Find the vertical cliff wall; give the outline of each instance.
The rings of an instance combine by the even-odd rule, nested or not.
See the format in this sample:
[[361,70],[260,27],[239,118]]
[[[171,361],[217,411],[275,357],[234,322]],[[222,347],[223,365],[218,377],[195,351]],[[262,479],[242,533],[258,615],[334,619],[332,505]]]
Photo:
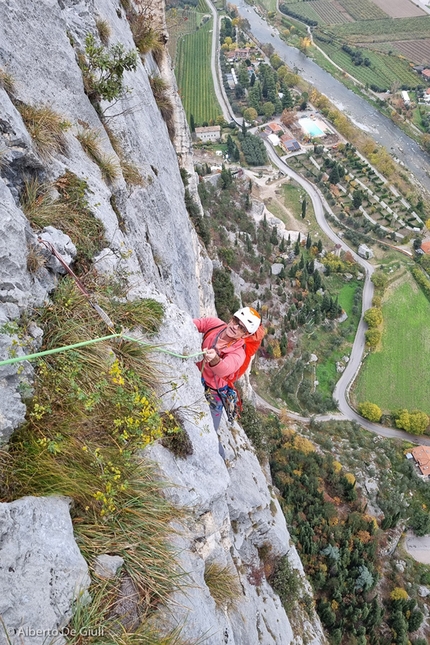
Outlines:
[[[26,179],[52,184],[68,170],[87,182],[89,206],[105,228],[106,245],[95,260],[98,272],[118,273],[129,282],[129,298],[151,295],[164,303],[167,314],[158,342],[185,353],[199,349],[199,338],[190,317],[214,312],[211,282],[211,264],[187,216],[178,160],[185,167],[192,170],[191,141],[166,52],[157,63],[149,52],[135,70],[124,73],[128,96],[114,103],[101,103],[103,120],[86,95],[78,57],[89,33],[100,43],[96,20],[108,22],[111,44],[121,43],[127,51],[135,47],[123,5],[116,0],[10,0],[0,3],[0,67],[3,73],[0,91],[0,358],[31,352],[40,345],[42,331],[30,323],[28,336],[18,342],[12,324],[24,313],[31,319],[33,307],[45,303],[56,284],[61,267],[52,260],[28,271],[36,247],[40,247],[35,233],[22,211],[20,197]],[[181,385],[162,398],[165,408],[179,410],[193,446],[193,454],[182,461],[157,444],[149,449],[149,456],[158,463],[161,475],[173,484],[166,494],[190,511],[187,522],[178,529],[176,539],[188,586],[158,613],[159,631],[182,624],[185,638],[205,638],[210,645],[225,643],[231,645],[324,643],[324,636],[312,609],[309,615],[297,605],[294,622],[289,620],[278,598],[265,579],[261,548],[269,549],[274,558],[288,553],[301,577],[303,572],[276,499],[241,427],[220,428],[227,453],[227,463],[218,455],[218,440],[210,423],[198,372],[193,364],[165,358],[163,368],[166,381]],[[47,555],[35,550],[30,537],[15,519],[21,508],[31,508],[31,500],[0,505],[1,519],[0,559],[7,547],[8,576],[0,565],[0,598],[9,598],[0,608],[13,633],[12,643],[37,643],[43,641],[17,634],[20,626],[49,612],[52,628],[65,625],[78,586],[86,587],[86,574],[79,559],[64,587],[61,609],[52,610],[56,599],[46,592],[41,606],[34,588],[33,605],[24,611],[19,599],[28,585],[35,585],[37,576],[30,582],[26,574],[29,558],[44,569]],[[27,365],[24,369],[14,366],[0,368],[0,441],[4,444],[24,419],[25,407],[20,396],[23,380],[31,383],[32,368]],[[63,120],[65,143],[58,152],[43,154],[27,130],[19,108],[24,105],[47,106]],[[78,138],[82,131],[97,131],[101,150],[119,169],[124,159],[138,167],[143,185],[128,184],[122,171],[108,182],[101,168],[84,150]],[[210,562],[217,562],[235,572],[240,592],[234,607],[216,605],[203,574]],[[150,78],[160,74],[169,85],[168,93],[174,103],[175,149],[151,90]],[[44,232],[62,254],[72,259],[77,249],[56,229]],[[64,515],[65,503],[52,500],[52,510],[44,508],[33,514],[35,527],[57,523],[49,517],[59,505]],[[158,22],[164,30],[164,3],[160,0],[153,3]],[[12,595],[6,595],[12,569],[16,573]],[[112,134],[120,144],[121,154],[112,147]],[[70,534],[62,538],[73,552]],[[302,594],[310,593],[304,577]],[[41,585],[51,585],[47,575]]]

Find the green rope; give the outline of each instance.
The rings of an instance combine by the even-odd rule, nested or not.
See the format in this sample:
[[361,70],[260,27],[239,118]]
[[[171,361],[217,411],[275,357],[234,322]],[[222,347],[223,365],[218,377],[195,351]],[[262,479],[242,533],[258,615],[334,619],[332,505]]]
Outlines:
[[205,352],[201,351],[193,354],[185,355],[178,354],[159,347],[154,347],[135,338],[118,333],[70,345],[22,356],[0,361],[0,367],[24,361],[31,360],[41,357],[75,349],[81,347],[100,342],[116,338],[123,338],[137,343],[141,345],[150,347],[154,351],[162,352],[178,358],[186,359],[200,356]]

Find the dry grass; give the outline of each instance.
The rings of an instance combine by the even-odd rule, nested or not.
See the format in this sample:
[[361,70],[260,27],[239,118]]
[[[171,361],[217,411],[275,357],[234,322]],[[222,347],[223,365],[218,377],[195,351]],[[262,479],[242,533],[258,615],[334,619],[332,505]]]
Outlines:
[[33,106],[20,103],[17,107],[39,154],[45,159],[49,158],[52,154],[66,154],[67,150],[67,145],[64,133],[71,125],[47,105]]
[[241,595],[241,590],[236,572],[234,572],[227,566],[223,567],[215,561],[214,563],[206,564],[205,568],[204,579],[212,597],[217,605],[223,608],[227,606],[235,606]]
[[164,79],[159,76],[152,76],[149,80],[155,100],[168,129],[170,139],[173,140],[175,134],[174,117],[174,107],[171,99],[168,95],[169,87],[168,83]]
[[109,43],[109,41],[111,34],[111,28],[107,20],[98,17],[96,20],[96,25],[99,35],[101,41],[106,47]]
[[145,186],[146,183],[142,175],[140,169],[136,165],[131,162],[121,159],[121,168],[123,175],[124,179],[129,186]]
[[83,149],[90,158],[97,163],[101,171],[104,180],[109,183],[114,181],[119,177],[120,171],[120,166],[115,155],[107,155],[102,151],[100,143],[100,134],[98,131],[91,129],[85,128],[76,135]]
[[0,86],[10,95],[14,93],[15,89],[15,81],[12,75],[4,69],[0,68]]
[[30,273],[35,274],[43,267],[46,265],[46,259],[42,252],[41,248],[35,244],[29,244],[27,248],[27,268]]
[[146,184],[139,168],[133,163],[127,160],[123,148],[120,138],[113,132],[112,128],[105,124],[105,129],[111,144],[120,161],[120,166],[124,179],[129,186],[145,186]]
[[[40,229],[50,225],[59,228],[71,238],[78,250],[78,255],[87,260],[91,260],[106,244],[104,238],[104,228],[102,224],[93,214],[88,205],[86,196],[87,186],[86,182],[67,170],[54,184],[46,184],[35,178],[25,180],[21,197],[21,208],[33,226]],[[53,197],[53,190],[59,191],[60,197]]]
[[136,47],[141,55],[144,55],[150,52],[161,54],[164,50],[164,41],[161,33],[151,26],[150,17],[142,13],[135,13],[131,14],[128,14],[128,18]]

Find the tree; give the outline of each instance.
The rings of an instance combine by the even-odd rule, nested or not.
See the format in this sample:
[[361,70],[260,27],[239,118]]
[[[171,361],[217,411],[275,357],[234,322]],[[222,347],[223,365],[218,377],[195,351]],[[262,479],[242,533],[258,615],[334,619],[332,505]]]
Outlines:
[[362,205],[363,199],[362,191],[357,189],[353,191],[353,197],[352,202],[353,200],[353,206],[356,210]]
[[233,181],[232,175],[230,170],[225,168],[224,163],[222,166],[222,170],[220,176],[220,180],[221,188],[224,190],[228,188],[232,185]]
[[375,287],[380,290],[384,291],[387,285],[388,281],[388,277],[381,271],[376,271],[371,275],[371,280]]
[[[301,213],[302,219],[304,219],[306,215],[306,209],[307,205],[306,198],[304,197],[301,204]],[[306,248],[310,248],[310,244],[309,247]],[[308,235],[309,237],[309,234]]]
[[365,332],[365,337],[366,345],[371,349],[375,349],[378,345],[381,339],[381,333],[377,328],[373,328],[368,330]]
[[337,184],[340,180],[338,168],[337,164],[335,163],[332,168],[329,175],[329,180],[330,184]]
[[283,124],[287,127],[289,127],[295,123],[297,122],[297,114],[296,112],[292,110],[284,109],[281,115],[280,119]]
[[85,55],[80,64],[83,74],[85,91],[91,100],[97,102],[101,100],[112,101],[119,99],[125,95],[128,91],[123,82],[123,75],[125,71],[135,71],[137,67],[137,50],[131,50],[127,52],[122,44],[114,45],[108,49],[103,46],[96,45],[95,37],[91,34],[86,37],[85,44]]
[[[306,249],[308,249],[309,250],[312,244],[310,233],[308,232],[307,238],[306,241]],[[312,273],[314,269],[313,267],[311,271],[310,269],[310,273]],[[303,205],[302,206],[302,218],[303,216]],[[314,263],[313,266],[314,268]],[[301,203],[303,204],[303,202]]]
[[397,428],[403,429],[408,432],[419,435],[423,434],[429,424],[429,418],[427,414],[421,411],[415,410],[417,411],[410,412],[406,409],[401,409],[395,413],[395,423]]
[[194,115],[192,114],[190,114],[190,129],[193,134],[195,131],[195,124]]
[[264,116],[269,119],[273,115],[275,111],[275,107],[273,103],[269,101],[264,103],[262,107]]
[[363,317],[369,328],[373,328],[377,327],[382,324],[383,319],[381,310],[377,308],[373,307],[366,311]]
[[379,422],[382,416],[382,412],[380,408],[376,404],[369,402],[364,402],[358,405],[358,409],[359,413],[365,418],[373,422]]
[[395,601],[403,600],[408,600],[408,594],[403,588],[397,587],[393,589],[393,590],[390,594],[390,600]]
[[253,122],[257,119],[258,115],[257,111],[252,107],[248,107],[250,108],[246,108],[243,112],[243,117],[248,123],[252,123]]
[[430,515],[427,510],[421,508],[417,508],[414,512],[410,521],[410,525],[413,530],[418,537],[423,536],[430,532]]

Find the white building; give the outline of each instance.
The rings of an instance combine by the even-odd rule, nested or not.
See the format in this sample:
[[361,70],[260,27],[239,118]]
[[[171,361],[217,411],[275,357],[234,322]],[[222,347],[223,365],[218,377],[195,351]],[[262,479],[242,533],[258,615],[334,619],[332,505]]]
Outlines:
[[218,124],[217,126],[197,127],[195,129],[195,133],[197,138],[204,142],[207,141],[216,141],[220,139],[221,135],[221,128]]
[[403,100],[406,106],[410,104],[410,99],[409,95],[407,91],[402,91],[401,94]]

